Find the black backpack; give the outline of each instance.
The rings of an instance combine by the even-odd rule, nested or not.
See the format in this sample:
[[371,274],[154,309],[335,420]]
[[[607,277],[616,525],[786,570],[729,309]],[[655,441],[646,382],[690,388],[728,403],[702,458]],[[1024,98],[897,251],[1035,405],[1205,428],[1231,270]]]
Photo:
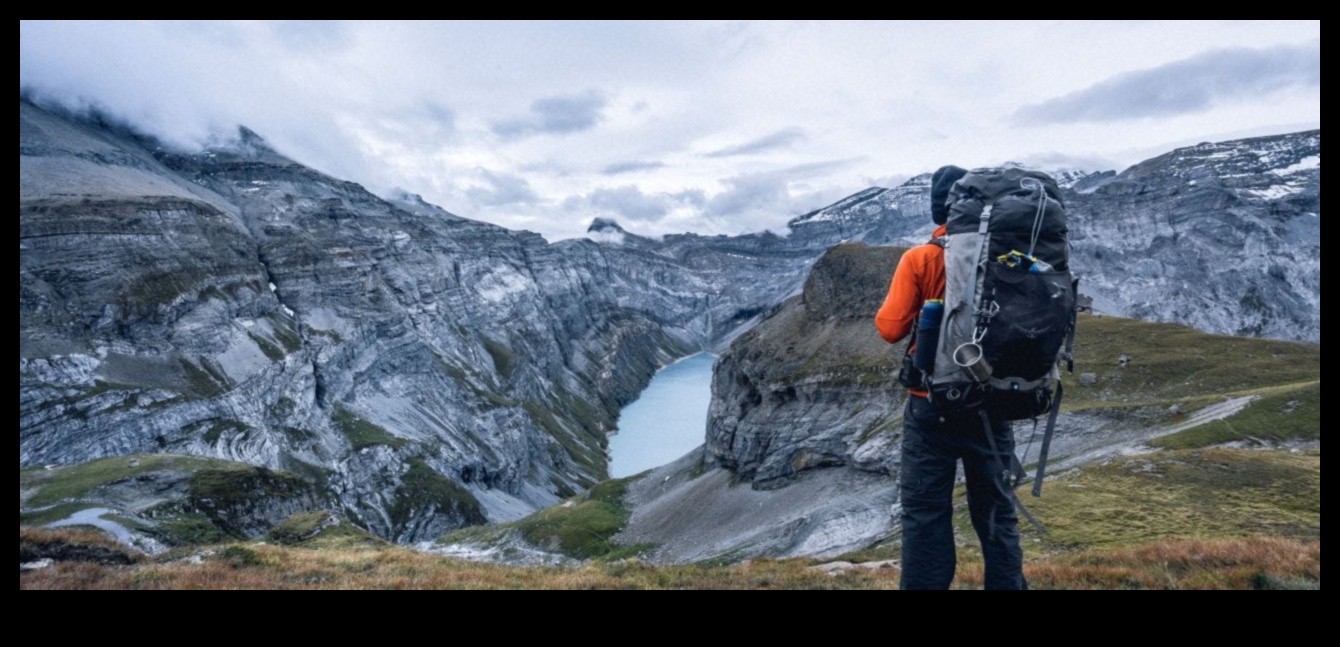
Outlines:
[[[1061,395],[1060,364],[1073,371],[1072,356],[1075,324],[1077,279],[1071,274],[1066,213],[1056,182],[1045,173],[1014,168],[986,168],[969,171],[949,189],[947,234],[943,237],[946,284],[941,316],[927,311],[918,326],[919,344],[933,343],[934,353],[920,353],[925,387],[941,412],[979,411],[1001,420],[1022,420],[1050,413],[1034,484],[1034,495],[1039,494]],[[1016,460],[1015,474],[1022,476]]]

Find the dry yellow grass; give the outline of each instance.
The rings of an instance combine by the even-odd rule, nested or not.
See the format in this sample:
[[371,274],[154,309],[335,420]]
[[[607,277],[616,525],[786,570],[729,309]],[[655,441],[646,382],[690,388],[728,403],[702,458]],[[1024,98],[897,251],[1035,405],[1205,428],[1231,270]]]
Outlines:
[[[50,568],[20,574],[20,589],[531,589],[593,590],[598,589],[896,589],[899,575],[896,568],[853,569],[834,576],[813,568],[813,560],[764,560],[728,567],[685,566],[657,567],[634,562],[593,562],[578,568],[513,567],[468,562],[387,546],[350,550],[316,550],[269,545],[235,544],[211,548],[207,553],[181,553],[126,566],[83,561],[63,561]],[[1042,558],[1025,566],[1031,586],[1042,589],[1243,589],[1320,587],[1320,543],[1278,538],[1248,538],[1227,540],[1162,542],[1119,551],[1089,551]],[[962,563],[955,589],[980,588],[980,563]],[[21,553],[25,543],[61,541],[41,530],[21,531]]]

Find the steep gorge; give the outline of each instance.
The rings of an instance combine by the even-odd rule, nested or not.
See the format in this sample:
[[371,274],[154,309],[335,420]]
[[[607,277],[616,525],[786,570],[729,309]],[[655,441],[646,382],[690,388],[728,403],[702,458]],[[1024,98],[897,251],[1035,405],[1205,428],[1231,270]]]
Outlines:
[[410,542],[462,525],[515,518],[588,487],[606,476],[605,440],[620,406],[634,398],[658,367],[729,335],[785,296],[832,237],[786,239],[769,234],[732,238],[685,235],[654,242],[597,222],[609,243],[575,240],[550,244],[538,236],[460,218],[408,195],[389,201],[286,159],[246,129],[229,145],[187,156],[109,124],[71,119],[20,101],[20,464],[71,463],[107,456],[162,451],[217,457],[296,472],[323,484],[342,511],[382,536]]

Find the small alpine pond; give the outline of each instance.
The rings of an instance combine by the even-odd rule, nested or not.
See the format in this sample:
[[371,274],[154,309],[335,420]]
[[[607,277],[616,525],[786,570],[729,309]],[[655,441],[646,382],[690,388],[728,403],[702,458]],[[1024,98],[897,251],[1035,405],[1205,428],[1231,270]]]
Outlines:
[[659,371],[637,400],[624,407],[619,418],[617,433],[610,438],[610,476],[615,479],[630,476],[677,459],[704,442],[708,409],[710,404],[712,371],[715,357],[704,352],[686,358]]

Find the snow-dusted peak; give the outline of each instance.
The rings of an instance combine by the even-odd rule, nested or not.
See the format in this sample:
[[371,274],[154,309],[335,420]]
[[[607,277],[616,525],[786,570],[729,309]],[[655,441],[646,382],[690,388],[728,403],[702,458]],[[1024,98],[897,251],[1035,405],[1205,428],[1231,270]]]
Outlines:
[[1182,148],[1139,164],[1127,171],[1126,176],[1134,178],[1153,172],[1170,172],[1177,176],[1200,180],[1208,176],[1227,179],[1270,173],[1278,175],[1292,175],[1311,170],[1320,170],[1320,130],[1305,132],[1212,143],[1208,142]]
[[284,165],[297,163],[275,150],[266,139],[254,131],[244,126],[238,126],[237,137],[224,140],[207,146],[201,155],[211,159],[220,159],[236,158],[244,160]]
[[1108,172],[1098,172],[1075,168],[1046,168],[1012,161],[1008,161],[1001,165],[1004,168],[1010,168],[1042,172],[1052,177],[1060,188],[1073,188],[1082,181],[1093,176]]
[[[852,195],[828,206],[793,219],[788,225],[793,226],[851,219],[868,211],[859,207],[876,199],[889,190],[878,187],[871,187]],[[879,209],[874,203],[866,206],[874,206],[877,211]]]

